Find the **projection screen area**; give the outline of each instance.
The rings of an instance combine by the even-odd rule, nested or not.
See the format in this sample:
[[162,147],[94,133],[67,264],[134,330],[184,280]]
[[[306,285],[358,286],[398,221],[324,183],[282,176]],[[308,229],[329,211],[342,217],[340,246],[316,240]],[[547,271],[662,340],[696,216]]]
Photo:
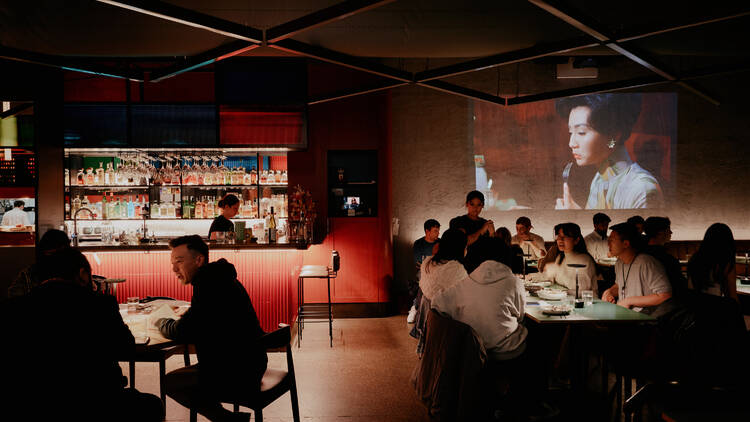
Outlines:
[[473,139],[477,189],[485,194],[485,210],[554,209],[657,209],[667,207],[675,191],[677,128],[677,95],[673,93],[607,93],[582,96],[504,107],[477,101],[473,105]]

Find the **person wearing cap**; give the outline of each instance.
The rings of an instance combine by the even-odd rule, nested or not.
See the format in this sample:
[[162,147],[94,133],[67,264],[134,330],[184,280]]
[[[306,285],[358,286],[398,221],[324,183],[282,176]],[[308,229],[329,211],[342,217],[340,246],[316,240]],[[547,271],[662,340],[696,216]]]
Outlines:
[[530,259],[538,259],[543,257],[546,255],[544,239],[540,236],[531,232],[530,229],[533,227],[529,218],[523,215],[516,220],[516,226],[517,234],[511,238],[511,243],[519,245],[526,254],[530,255]]
[[597,261],[608,257],[609,251],[607,233],[609,224],[611,221],[610,217],[603,213],[596,213],[593,217],[593,221],[594,231],[585,236],[584,239],[589,254]]

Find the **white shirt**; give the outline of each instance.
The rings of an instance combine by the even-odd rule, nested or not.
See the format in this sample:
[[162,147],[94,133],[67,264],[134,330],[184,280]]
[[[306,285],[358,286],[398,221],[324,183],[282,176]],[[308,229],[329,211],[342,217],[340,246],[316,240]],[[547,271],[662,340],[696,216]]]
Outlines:
[[596,261],[598,261],[604,258],[607,258],[609,253],[608,242],[606,235],[603,237],[595,231],[584,237],[584,240],[588,251]]
[[28,216],[25,211],[21,208],[13,208],[13,209],[5,213],[2,219],[2,225],[5,226],[30,225]]
[[[576,268],[578,271],[579,294],[584,290],[593,290],[594,294],[598,296],[597,292],[596,273],[596,267],[592,258],[588,254],[573,252],[565,252],[564,258],[559,265],[556,258],[554,262],[547,263],[544,268],[544,273],[545,277],[565,287],[575,293],[576,277]],[[587,266],[583,268],[578,268],[568,267],[568,264],[582,264]]]
[[[536,250],[529,245],[522,243],[523,242],[520,238],[519,240],[518,233],[511,238],[511,244],[516,244],[520,246],[525,254],[530,254],[530,259],[538,259],[542,257],[542,255],[537,254]],[[529,235],[531,240],[530,241],[542,251],[545,251],[545,246],[544,239],[540,236],[536,234],[530,232]]]
[[489,260],[484,262],[468,276],[432,299],[431,306],[439,311],[450,315],[453,319],[471,326],[482,340],[485,347],[490,355],[498,360],[510,359],[519,355],[525,350],[525,340],[527,336],[527,330],[521,322],[525,314],[524,287],[522,282],[513,275],[510,268],[499,262]]
[[[631,264],[624,264],[619,258],[615,264],[616,282],[619,293],[619,300],[629,297],[633,297],[646,296],[661,293],[672,293],[672,288],[662,264],[650,255],[643,253],[638,253]],[[632,307],[633,310],[640,312],[643,308],[638,307]]]

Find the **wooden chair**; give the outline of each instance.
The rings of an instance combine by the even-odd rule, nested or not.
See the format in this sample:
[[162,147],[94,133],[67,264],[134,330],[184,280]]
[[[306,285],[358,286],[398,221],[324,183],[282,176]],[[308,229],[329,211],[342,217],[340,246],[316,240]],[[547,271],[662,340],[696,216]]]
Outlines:
[[[294,422],[300,422],[300,417],[291,344],[291,331],[289,325],[279,324],[279,329],[263,336],[259,340],[266,350],[285,349],[287,360],[287,371],[276,369],[268,368],[262,378],[260,390],[246,397],[225,399],[221,402],[232,403],[235,412],[239,412],[240,406],[250,408],[255,414],[255,421],[262,422],[263,418],[262,410],[288,391],[291,397],[292,410]],[[190,408],[190,422],[197,422],[197,410]]]

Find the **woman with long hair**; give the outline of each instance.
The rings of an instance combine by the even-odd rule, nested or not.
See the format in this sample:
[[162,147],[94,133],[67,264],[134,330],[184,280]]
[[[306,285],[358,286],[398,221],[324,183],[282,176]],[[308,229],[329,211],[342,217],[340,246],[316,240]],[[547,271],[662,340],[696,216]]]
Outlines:
[[421,277],[419,284],[424,297],[431,300],[437,295],[446,289],[451,287],[461,280],[468,276],[463,264],[464,257],[466,252],[467,242],[467,236],[461,229],[448,229],[442,236],[436,253],[432,256],[425,259],[422,264],[421,269]]
[[738,301],[736,289],[736,248],[734,239],[731,229],[724,223],[714,223],[707,230],[697,252],[691,257],[688,263],[688,280],[695,290],[719,296],[730,297]]
[[[640,94],[594,94],[583,96],[564,98],[557,101],[556,108],[559,115],[568,121],[568,129],[570,133],[569,144],[573,160],[577,166],[594,166],[597,171],[591,182],[586,204],[579,204],[572,198],[567,181],[563,179],[563,197],[557,199],[556,209],[619,209],[652,208],[661,206],[663,199],[662,190],[656,178],[649,172],[632,160],[625,146],[625,141],[629,138],[631,131],[639,116],[642,102]],[[573,162],[569,162],[562,175],[566,179]]]
[[[579,291],[588,290],[593,290],[595,295],[597,290],[596,275],[596,266],[594,260],[588,252],[579,226],[574,223],[563,223],[556,226],[556,243],[558,252],[554,262],[548,262],[544,269],[545,277],[571,290],[576,290],[576,269],[578,273]],[[583,267],[573,267],[569,265],[582,265]]]

